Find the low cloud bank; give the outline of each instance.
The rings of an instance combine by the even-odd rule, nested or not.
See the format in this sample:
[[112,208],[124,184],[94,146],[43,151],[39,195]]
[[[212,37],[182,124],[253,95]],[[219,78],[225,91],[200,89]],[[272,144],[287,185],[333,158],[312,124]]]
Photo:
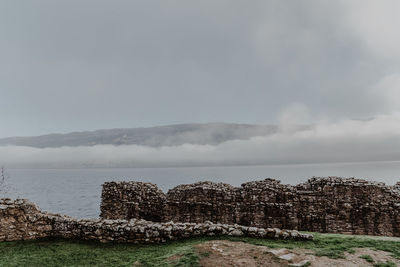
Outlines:
[[155,148],[146,146],[130,145],[121,146],[101,145],[86,147],[37,148],[18,146],[6,146],[0,147],[0,163],[8,167],[154,167],[187,166],[240,165],[263,164],[284,164],[305,163],[400,160],[400,113],[389,115],[382,115],[369,120],[344,120],[337,122],[326,122],[317,124],[312,128],[299,131],[291,131],[289,127],[282,127],[280,131],[272,135],[255,137],[248,140],[234,140],[225,142],[218,145],[200,145],[186,144],[178,146],[167,146]]

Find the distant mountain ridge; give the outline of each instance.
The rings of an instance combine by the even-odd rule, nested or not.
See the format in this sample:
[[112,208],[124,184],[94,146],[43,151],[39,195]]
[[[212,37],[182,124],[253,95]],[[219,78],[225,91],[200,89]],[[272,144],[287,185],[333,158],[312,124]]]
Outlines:
[[245,140],[255,136],[262,136],[272,134],[278,132],[278,126],[274,125],[258,125],[246,124],[224,123],[192,123],[188,124],[180,124],[142,128],[128,128],[75,132],[63,134],[50,134],[38,136],[24,137],[16,137],[0,138],[0,146],[10,145],[35,147],[39,148],[71,146],[120,145],[139,145],[155,147],[168,146],[176,146],[184,144],[215,145],[231,140]]

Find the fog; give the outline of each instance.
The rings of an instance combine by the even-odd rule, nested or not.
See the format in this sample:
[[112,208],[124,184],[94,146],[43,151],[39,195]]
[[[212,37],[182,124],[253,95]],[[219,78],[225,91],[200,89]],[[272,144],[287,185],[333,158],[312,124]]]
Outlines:
[[158,167],[191,166],[238,165],[281,164],[288,164],[340,162],[379,161],[392,161],[400,159],[400,113],[394,113],[390,115],[381,115],[369,120],[343,120],[335,122],[320,122],[309,129],[301,130],[292,130],[289,122],[282,120],[278,132],[270,135],[254,137],[247,140],[230,140],[217,145],[203,145],[185,144],[177,146],[169,146],[155,147],[132,145],[115,146],[111,145],[99,145],[88,147],[37,148],[18,146],[6,146],[0,147],[0,162],[9,167]]
[[[145,132],[130,139],[111,133],[106,139],[103,132],[93,132],[100,137],[61,142],[53,135],[37,139],[35,143],[0,146],[0,165],[30,167],[149,167],[270,164],[400,160],[399,130],[400,126],[400,66],[399,1],[391,0],[339,0],[269,1],[205,0],[200,2],[179,0],[127,1],[88,0],[82,1],[38,0],[34,2],[0,1],[0,137],[25,136],[119,128],[133,128],[175,124],[221,122],[278,126],[259,130],[257,134],[244,128],[241,132],[232,128],[225,131],[208,128],[201,132],[160,130],[155,136]],[[312,125],[302,129],[299,125]]]
[[309,0],[299,1],[255,0],[250,2],[237,0],[212,0],[194,1],[172,0],[132,1],[87,0],[83,1],[37,0],[33,2],[0,1],[0,137],[38,135],[42,134],[116,128],[128,128],[198,122],[230,122],[256,124],[276,124],[281,111],[295,103],[304,103],[312,113],[337,121],[343,119],[365,119],[384,113],[398,111],[400,100],[399,92],[400,62],[400,35],[398,31],[400,2],[395,0],[355,0],[349,1]]

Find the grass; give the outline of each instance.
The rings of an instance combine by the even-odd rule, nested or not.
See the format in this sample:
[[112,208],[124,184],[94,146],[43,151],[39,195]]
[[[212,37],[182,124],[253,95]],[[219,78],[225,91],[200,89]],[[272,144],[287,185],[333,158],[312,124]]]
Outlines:
[[368,262],[373,263],[374,262],[373,258],[369,255],[362,255],[358,258],[364,259]]
[[398,266],[394,263],[390,261],[389,262],[381,263],[374,264],[374,267],[396,267]]
[[[201,240],[188,240],[176,242],[172,242],[164,245],[145,245],[123,244],[103,244],[96,242],[56,239],[44,239],[37,241],[28,241],[6,242],[0,243],[0,266],[95,266],[131,266],[135,263],[139,263],[143,266],[196,266],[198,258],[193,249],[193,245],[197,244]],[[170,261],[169,258],[178,254],[179,256],[176,261]]]
[[394,257],[400,259],[400,241],[394,241],[380,240],[356,236],[352,236],[333,234],[327,234],[313,233],[314,237],[314,241],[304,241],[282,240],[259,239],[251,238],[240,238],[241,241],[251,243],[251,244],[267,246],[273,248],[286,248],[290,249],[299,248],[309,249],[314,251],[316,256],[326,256],[332,258],[343,258],[345,252],[350,253],[354,253],[354,248],[370,248],[389,252]]
[[[368,248],[390,252],[396,258],[400,258],[400,242],[341,235],[329,235],[314,233],[314,241],[277,240],[261,239],[244,237],[240,238],[228,237],[210,238],[198,238],[172,242],[166,244],[156,245],[112,244],[101,244],[96,242],[56,239],[45,239],[34,241],[28,241],[6,242],[0,243],[0,267],[17,266],[134,266],[139,263],[143,266],[198,266],[199,258],[208,255],[198,255],[194,250],[195,245],[209,240],[222,239],[234,241],[241,241],[257,245],[267,246],[273,248],[286,248],[290,249],[299,248],[310,249],[318,256],[327,256],[331,258],[342,258],[345,252],[354,252],[354,248]],[[392,267],[394,263],[375,263],[380,267]]]

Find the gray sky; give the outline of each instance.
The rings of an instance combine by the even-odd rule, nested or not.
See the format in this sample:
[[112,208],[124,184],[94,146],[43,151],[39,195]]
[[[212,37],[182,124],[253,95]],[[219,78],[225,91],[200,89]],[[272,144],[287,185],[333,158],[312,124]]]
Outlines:
[[221,121],[266,124],[290,120],[303,123],[352,119],[367,119],[381,115],[390,116],[400,109],[400,66],[399,1],[369,1],[365,0],[339,1],[318,0],[312,1],[235,1],[231,0],[189,1],[148,0],[144,1],[58,0],[12,1],[0,0],[0,125],[0,137],[120,127],[137,127],[176,123]]

